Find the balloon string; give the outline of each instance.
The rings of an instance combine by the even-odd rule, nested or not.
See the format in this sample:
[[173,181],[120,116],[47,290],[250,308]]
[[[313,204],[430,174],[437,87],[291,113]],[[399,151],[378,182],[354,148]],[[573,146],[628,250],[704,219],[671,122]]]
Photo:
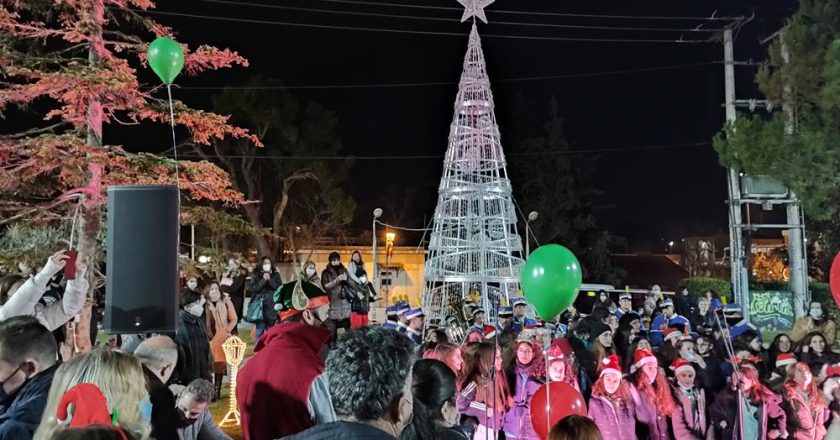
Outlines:
[[171,92],[171,84],[167,84],[167,89],[170,117],[170,121],[172,138],[173,152],[175,164],[176,187],[178,190],[178,212],[180,213],[181,196],[180,177],[178,156],[175,129],[174,111]]

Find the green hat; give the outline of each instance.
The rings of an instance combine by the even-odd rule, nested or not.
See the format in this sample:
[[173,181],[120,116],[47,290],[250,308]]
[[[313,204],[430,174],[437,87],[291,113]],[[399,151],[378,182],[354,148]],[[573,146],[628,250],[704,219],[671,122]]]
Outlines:
[[274,293],[273,298],[275,305],[275,310],[279,312],[280,321],[282,321],[307,309],[312,310],[324,304],[329,304],[329,298],[325,292],[317,285],[302,280],[299,280],[279,286]]

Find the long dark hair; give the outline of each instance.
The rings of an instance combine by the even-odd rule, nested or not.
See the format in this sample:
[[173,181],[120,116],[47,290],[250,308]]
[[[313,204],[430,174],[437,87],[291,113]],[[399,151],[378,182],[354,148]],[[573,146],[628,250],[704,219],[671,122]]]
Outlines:
[[414,399],[414,416],[411,424],[406,429],[400,437],[404,440],[432,440],[444,437],[442,431],[446,430],[442,424],[443,420],[441,410],[446,402],[456,406],[456,377],[454,372],[443,362],[433,359],[423,359],[415,362],[413,369],[413,376],[412,391]]
[[351,254],[351,261],[354,261],[355,264],[355,260],[353,260],[353,256],[357,254],[359,255],[359,259],[358,264],[359,266],[363,266],[364,264],[360,251],[356,250],[354,250]]

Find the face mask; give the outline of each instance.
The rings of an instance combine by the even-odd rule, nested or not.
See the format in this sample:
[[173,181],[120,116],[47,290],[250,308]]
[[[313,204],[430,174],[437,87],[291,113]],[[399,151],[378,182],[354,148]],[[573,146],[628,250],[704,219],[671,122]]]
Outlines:
[[823,313],[821,308],[813,307],[810,310],[810,316],[814,319],[819,319],[822,317]]
[[183,410],[177,407],[178,420],[176,425],[180,428],[186,428],[194,424],[198,419],[191,419],[187,418]]
[[310,277],[314,276],[316,272],[315,268],[311,267],[307,267],[309,268],[306,268],[305,272],[308,277]]
[[192,315],[197,317],[201,316],[204,310],[202,301],[200,301],[192,304],[186,307],[186,311]]
[[[7,382],[19,372],[23,365],[20,365],[10,374],[2,381],[0,381],[0,402],[4,401],[9,397],[5,390],[5,383]],[[26,383],[25,381],[24,383],[19,389],[23,388]]]
[[604,302],[607,300],[607,297],[605,296],[601,296],[600,299],[603,303]]
[[142,402],[140,406],[140,412],[143,420],[147,422],[151,422],[152,412],[152,404],[148,395]]
[[187,283],[187,287],[191,290],[195,290],[196,289],[198,285],[196,281],[188,281]]
[[271,264],[269,263],[267,263],[262,265],[262,268],[264,272],[271,272]]

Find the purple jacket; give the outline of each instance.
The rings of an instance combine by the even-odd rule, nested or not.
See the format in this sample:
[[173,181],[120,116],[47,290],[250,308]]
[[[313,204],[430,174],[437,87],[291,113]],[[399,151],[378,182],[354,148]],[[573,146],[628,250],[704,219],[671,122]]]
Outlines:
[[612,401],[602,396],[593,396],[589,400],[588,416],[595,422],[599,429],[603,439],[616,440],[637,440],[635,432],[635,425],[637,416],[636,411],[636,405],[631,400],[617,407]]
[[[492,408],[488,408],[486,404],[476,400],[476,382],[469,382],[461,391],[458,395],[457,401],[458,409],[462,415],[473,417],[477,419],[479,424],[496,430],[500,430],[504,422],[505,411],[497,411]],[[497,380],[504,380],[501,376]],[[498,405],[506,405],[503,402]]]
[[531,421],[530,412],[530,403],[533,396],[543,384],[536,379],[531,377],[527,368],[516,366],[508,383],[513,394],[514,405],[509,411],[505,419],[504,428],[507,439],[517,439],[540,440],[539,436],[534,429]]
[[664,415],[658,414],[656,410],[655,403],[649,401],[646,395],[639,393],[635,386],[629,385],[630,390],[637,407],[637,412],[649,415],[643,419],[640,416],[639,421],[647,425],[650,440],[669,440],[668,423],[668,416]]
[[678,404],[672,418],[672,424],[675,438],[682,440],[702,440],[706,438],[708,424],[707,413],[707,407],[704,390],[695,388],[694,391],[697,395],[696,412],[691,400],[678,386],[673,389],[675,400]]

